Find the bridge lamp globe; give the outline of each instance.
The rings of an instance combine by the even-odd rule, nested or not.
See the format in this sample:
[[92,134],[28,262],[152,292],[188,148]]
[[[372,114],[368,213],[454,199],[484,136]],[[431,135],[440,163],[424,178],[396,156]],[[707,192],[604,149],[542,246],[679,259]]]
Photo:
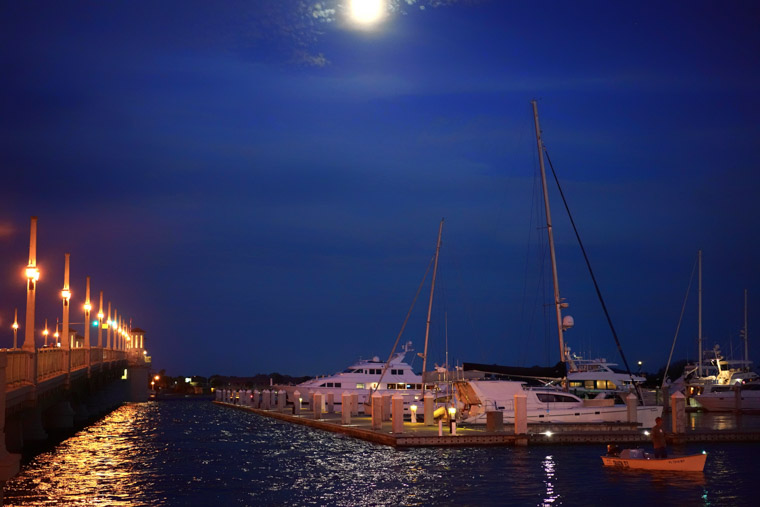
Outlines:
[[90,303],[88,302],[84,304],[84,309],[88,314],[91,311],[92,307]]
[[17,322],[14,322],[12,325],[13,330],[16,331],[18,330],[19,326]]
[[28,266],[25,271],[26,276],[29,280],[38,281],[40,276],[40,273],[39,269],[35,266]]
[[68,289],[63,289],[61,292],[61,294],[62,298],[68,302],[70,300],[71,296],[71,291]]
[[104,315],[102,311],[100,311],[97,315],[98,319],[102,322],[102,321],[104,317]]

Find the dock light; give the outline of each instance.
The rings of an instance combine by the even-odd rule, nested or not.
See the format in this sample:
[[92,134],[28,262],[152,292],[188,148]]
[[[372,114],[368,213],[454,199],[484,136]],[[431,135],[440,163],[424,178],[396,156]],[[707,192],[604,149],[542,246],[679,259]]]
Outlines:
[[186,383],[190,383],[192,380],[192,378],[186,377],[185,380]]
[[411,419],[411,423],[416,424],[417,422],[417,412],[418,408],[417,405],[411,405],[410,407]]
[[550,431],[546,431],[544,434],[548,437],[550,437],[554,434]]
[[35,266],[28,266],[25,271],[26,277],[31,280],[38,281],[40,276],[40,272],[38,268]]
[[647,430],[646,430],[643,432],[645,436],[649,436],[650,434],[651,433]]

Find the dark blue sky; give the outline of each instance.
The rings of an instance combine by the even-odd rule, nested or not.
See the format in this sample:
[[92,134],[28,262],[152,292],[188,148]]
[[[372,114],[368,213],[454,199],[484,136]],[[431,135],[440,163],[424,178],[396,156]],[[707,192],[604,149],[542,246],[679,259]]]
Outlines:
[[[70,251],[75,308],[81,308],[85,277],[139,327],[146,329],[155,368],[174,374],[330,373],[363,356],[387,357],[434,250],[439,220],[446,219],[431,334],[431,362],[443,363],[447,334],[450,360],[518,365],[553,364],[558,360],[556,330],[546,305],[551,293],[536,183],[537,163],[530,99],[537,99],[546,146],[556,168],[629,361],[654,371],[666,363],[697,252],[703,249],[703,323],[706,349],[718,342],[727,355],[740,348],[744,288],[749,290],[750,356],[760,360],[760,277],[758,261],[760,98],[760,10],[754,2],[543,2],[392,0],[386,20],[369,31],[351,26],[345,1],[260,0],[231,2],[172,1],[4,2],[0,5],[0,327],[0,346],[10,346],[14,306],[24,316],[25,288],[20,274],[27,260],[29,216],[39,215],[38,257],[42,273],[38,297],[38,326],[59,316],[64,254]],[[561,289],[577,325],[565,338],[576,352],[620,360],[558,195],[551,191]],[[697,300],[694,279],[674,358],[696,357]],[[426,286],[403,336],[422,350],[428,290]]]

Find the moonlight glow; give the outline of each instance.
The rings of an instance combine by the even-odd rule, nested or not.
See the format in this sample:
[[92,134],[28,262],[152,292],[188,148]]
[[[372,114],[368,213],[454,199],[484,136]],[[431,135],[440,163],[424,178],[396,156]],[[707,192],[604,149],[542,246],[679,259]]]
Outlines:
[[371,24],[380,20],[384,14],[385,0],[350,0],[350,14],[352,19],[356,22],[362,24]]

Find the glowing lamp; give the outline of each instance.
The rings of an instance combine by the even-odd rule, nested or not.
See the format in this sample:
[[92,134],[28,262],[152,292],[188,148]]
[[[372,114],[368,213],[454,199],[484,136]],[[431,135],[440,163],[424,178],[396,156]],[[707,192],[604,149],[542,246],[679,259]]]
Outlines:
[[34,266],[29,266],[28,268],[27,266],[25,273],[27,278],[30,279],[37,281],[39,280],[40,274],[39,269]]
[[95,327],[97,327],[99,323],[99,321],[97,320],[93,320],[92,322],[92,326]]
[[12,324],[12,328],[15,330],[19,329],[17,328],[19,327],[17,322],[15,322]]
[[85,311],[90,312],[92,308],[91,304],[88,302],[84,304],[84,307]]
[[454,407],[449,407],[448,409],[449,417],[453,419],[456,413],[456,408]]
[[102,311],[100,311],[97,315],[98,319],[101,320],[104,318],[104,315]]
[[56,338],[60,337],[59,336],[59,335],[58,331],[56,331],[53,336]]
[[159,377],[161,376],[157,375],[153,378],[157,381],[161,378]]
[[69,300],[71,296],[71,291],[68,289],[64,289],[61,291],[61,295],[63,299]]
[[43,333],[44,336],[47,336],[49,333],[48,329],[44,329],[42,333]]

